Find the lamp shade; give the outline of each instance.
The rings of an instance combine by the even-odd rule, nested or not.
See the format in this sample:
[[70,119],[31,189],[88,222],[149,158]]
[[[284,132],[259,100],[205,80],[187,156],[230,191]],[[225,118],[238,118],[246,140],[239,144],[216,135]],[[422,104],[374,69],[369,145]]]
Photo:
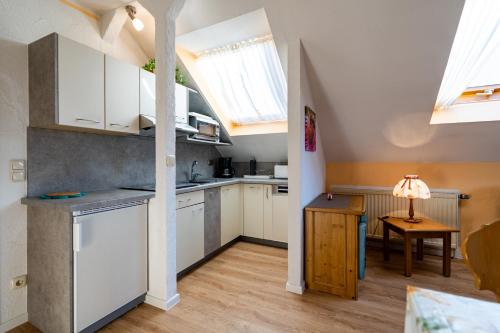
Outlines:
[[418,175],[406,175],[394,188],[393,195],[397,197],[401,197],[413,199],[426,199],[430,198],[430,191],[427,185],[423,181],[419,179]]

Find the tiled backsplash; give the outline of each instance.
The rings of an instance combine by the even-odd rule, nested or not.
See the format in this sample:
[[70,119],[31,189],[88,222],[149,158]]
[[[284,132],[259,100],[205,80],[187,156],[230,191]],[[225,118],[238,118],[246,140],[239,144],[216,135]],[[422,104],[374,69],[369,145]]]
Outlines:
[[215,169],[214,171],[215,160],[221,156],[217,149],[213,146],[209,145],[185,143],[179,142],[176,145],[176,176],[177,182],[187,181],[190,178],[191,166],[194,160],[198,161],[198,164],[195,168],[195,172],[201,174],[200,178],[210,178],[214,176]]
[[47,192],[64,191],[91,191],[109,189],[118,187],[154,183],[155,179],[155,142],[153,138],[134,136],[115,136],[33,128],[28,128],[27,156],[28,174],[28,196],[36,196]]
[[[260,175],[274,175],[274,166],[277,164],[284,164],[286,163],[274,162],[258,162],[257,160],[257,174]],[[244,177],[242,176],[246,174],[248,175],[250,171],[250,162],[233,162],[233,167],[235,170],[235,176],[238,177]]]

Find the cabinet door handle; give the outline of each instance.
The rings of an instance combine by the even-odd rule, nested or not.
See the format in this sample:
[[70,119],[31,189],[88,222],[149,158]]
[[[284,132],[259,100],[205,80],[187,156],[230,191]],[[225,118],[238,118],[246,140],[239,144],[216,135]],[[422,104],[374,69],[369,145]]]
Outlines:
[[79,223],[75,223],[74,225],[73,223],[73,251],[75,252],[79,252],[81,248],[81,226]]
[[129,125],[125,125],[116,123],[111,123],[108,125],[113,126],[127,128],[129,128]]
[[101,122],[99,121],[90,119],[80,118],[76,118],[76,121],[88,122],[97,124]]
[[269,188],[266,188],[266,199],[269,199]]

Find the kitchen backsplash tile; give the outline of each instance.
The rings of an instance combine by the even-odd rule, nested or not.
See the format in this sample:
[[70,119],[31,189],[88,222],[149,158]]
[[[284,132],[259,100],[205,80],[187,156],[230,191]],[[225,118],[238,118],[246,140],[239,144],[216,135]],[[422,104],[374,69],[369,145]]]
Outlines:
[[27,142],[28,188],[28,196],[36,196],[44,193],[58,191],[89,191],[102,190],[125,186],[155,183],[155,142],[153,138],[134,136],[116,136],[34,128],[28,128]]
[[[257,174],[260,175],[274,175],[274,165],[279,164],[285,164],[287,163],[273,162],[261,162],[257,161]],[[243,177],[246,173],[248,176],[250,168],[250,164],[249,161],[247,162],[233,162],[233,167],[235,170],[235,176],[238,177]]]
[[[176,178],[178,182],[186,181],[190,178],[191,166],[194,160],[198,161],[195,172],[201,174],[200,178],[210,178],[214,176],[215,168],[214,170],[215,160],[222,156],[215,147],[210,145],[194,144],[179,142],[176,145]],[[210,161],[211,165],[208,165]]]

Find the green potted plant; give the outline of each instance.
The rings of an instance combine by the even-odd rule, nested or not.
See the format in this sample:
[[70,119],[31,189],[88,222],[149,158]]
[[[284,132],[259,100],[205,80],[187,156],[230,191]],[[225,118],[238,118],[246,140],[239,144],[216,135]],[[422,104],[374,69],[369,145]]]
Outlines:
[[[185,86],[187,82],[185,76],[182,72],[178,66],[176,66],[175,73],[175,77],[176,83],[180,84]],[[155,71],[155,58],[151,58],[142,68],[147,71],[154,73]]]

